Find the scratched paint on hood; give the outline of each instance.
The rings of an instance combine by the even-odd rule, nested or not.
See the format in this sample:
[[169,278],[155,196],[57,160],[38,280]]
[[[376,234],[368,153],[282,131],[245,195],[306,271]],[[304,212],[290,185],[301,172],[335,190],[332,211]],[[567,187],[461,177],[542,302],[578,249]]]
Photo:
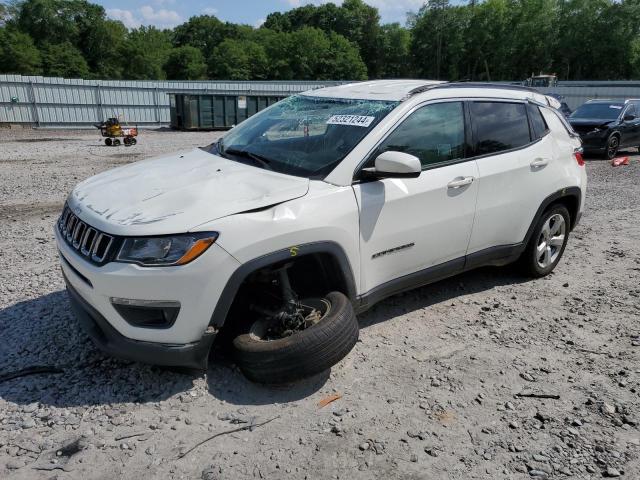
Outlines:
[[83,181],[74,189],[69,198],[70,205],[82,219],[99,229],[118,235],[149,235],[184,232],[200,224],[233,214],[277,204],[305,195],[309,187],[309,179],[286,175],[229,160],[196,149],[184,155],[177,154],[139,162],[107,171]]

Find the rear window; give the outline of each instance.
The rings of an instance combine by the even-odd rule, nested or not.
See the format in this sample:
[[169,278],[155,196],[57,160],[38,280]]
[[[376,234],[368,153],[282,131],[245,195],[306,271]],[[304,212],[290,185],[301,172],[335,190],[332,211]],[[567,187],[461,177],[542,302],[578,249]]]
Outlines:
[[533,134],[536,139],[544,136],[549,130],[546,122],[541,112],[539,107],[538,107],[529,103],[528,108],[529,112],[529,116],[533,130]]
[[495,102],[471,102],[470,107],[475,134],[475,155],[484,155],[517,148],[528,144],[531,140],[525,104],[521,103]]

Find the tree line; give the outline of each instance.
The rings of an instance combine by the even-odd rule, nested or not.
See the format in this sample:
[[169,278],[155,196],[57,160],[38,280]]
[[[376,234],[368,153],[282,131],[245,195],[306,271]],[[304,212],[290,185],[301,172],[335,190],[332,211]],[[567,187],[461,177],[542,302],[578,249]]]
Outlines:
[[452,5],[446,0],[429,0],[418,12],[408,13],[405,27],[398,23],[382,24],[378,10],[360,0],[344,0],[342,4],[307,5],[284,12],[271,13],[260,28],[225,22],[211,15],[195,16],[172,29],[161,29],[151,26],[128,29],[119,21],[108,18],[103,7],[84,0],[24,0],[0,6],[0,73],[55,76],[71,78],[136,79],[325,80],[414,77],[453,80],[518,80],[540,71],[557,73],[560,79],[636,79],[640,73],[640,0],[488,0]]

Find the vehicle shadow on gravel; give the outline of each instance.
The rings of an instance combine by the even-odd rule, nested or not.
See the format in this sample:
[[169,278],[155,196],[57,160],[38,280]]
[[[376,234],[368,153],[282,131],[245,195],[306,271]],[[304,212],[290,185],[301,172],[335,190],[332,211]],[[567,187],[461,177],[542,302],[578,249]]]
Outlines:
[[[188,391],[194,386],[194,381],[204,374],[200,372],[157,367],[115,359],[99,351],[81,329],[70,310],[66,292],[62,290],[34,299],[20,302],[0,310],[0,398],[21,405],[36,403],[59,408],[124,403],[141,403],[158,402]],[[267,387],[251,383],[229,362],[223,359],[211,364],[207,374],[207,386],[212,396],[237,405],[253,405],[289,402],[307,397],[322,387],[328,378],[329,372],[290,386]],[[26,369],[43,368],[43,372],[21,376]],[[8,378],[17,373],[17,378]]]
[[241,406],[250,405],[262,405],[293,402],[310,396],[322,388],[330,377],[330,371],[326,371],[312,377],[291,384],[275,385],[263,385],[251,382],[243,377],[241,373],[228,362],[219,360],[210,367],[207,378],[209,394],[230,404]]
[[486,267],[471,271],[413,290],[390,297],[382,301],[365,313],[359,316],[359,323],[361,329],[389,320],[399,315],[426,308],[432,305],[453,300],[461,296],[487,291],[499,286],[508,285],[513,285],[530,281],[530,279],[520,274],[515,266],[511,265],[503,267]]
[[[128,402],[139,403],[158,402],[191,389],[196,379],[202,376],[200,372],[179,371],[115,359],[99,351],[84,333],[71,313],[65,290],[61,290],[35,299],[20,302],[0,310],[0,398],[19,404],[37,403],[58,407],[86,406]],[[360,317],[359,322],[362,329],[409,312],[425,308],[438,303],[450,301],[460,296],[489,290],[497,286],[528,281],[512,268],[485,268],[454,277],[422,288],[388,298]],[[253,383],[244,378],[227,358],[221,357],[212,362],[207,373],[207,387],[211,395],[234,405],[257,405],[292,402],[309,396],[321,389],[329,379],[329,371],[309,379],[289,385],[267,386]],[[5,376],[34,367],[44,367],[52,371],[9,379]]]

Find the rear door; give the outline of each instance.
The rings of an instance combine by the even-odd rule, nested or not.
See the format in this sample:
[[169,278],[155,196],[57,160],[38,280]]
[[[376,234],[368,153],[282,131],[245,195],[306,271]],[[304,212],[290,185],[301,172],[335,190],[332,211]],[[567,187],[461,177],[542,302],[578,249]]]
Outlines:
[[518,244],[522,242],[538,208],[546,197],[555,191],[558,184],[565,177],[560,173],[562,162],[555,156],[554,141],[538,106],[527,102],[490,100],[469,102],[469,107],[474,136],[474,149],[479,172],[479,186],[476,216],[469,247],[469,254],[480,252],[489,253],[492,248]]
[[462,270],[465,255],[471,233],[476,202],[478,170],[475,161],[467,159],[467,134],[464,103],[459,100],[430,104],[420,107],[410,114],[382,142],[370,157],[370,164],[383,151],[400,151],[417,156],[421,160],[423,171],[418,178],[391,178],[354,184],[354,190],[360,211],[360,234],[362,281],[365,292],[402,277],[447,262],[447,274]]

